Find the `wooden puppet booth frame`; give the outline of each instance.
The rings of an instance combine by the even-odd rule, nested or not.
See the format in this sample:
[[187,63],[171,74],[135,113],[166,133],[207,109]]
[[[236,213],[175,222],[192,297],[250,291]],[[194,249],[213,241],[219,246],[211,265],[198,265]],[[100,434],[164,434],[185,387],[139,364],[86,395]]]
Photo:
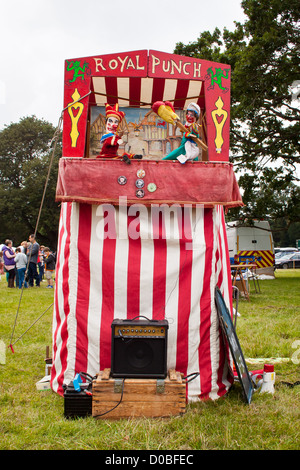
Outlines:
[[[233,382],[229,350],[223,341],[214,299],[215,287],[219,286],[228,307],[232,312],[230,267],[225,224],[224,210],[243,204],[229,157],[230,79],[230,66],[154,51],[135,51],[123,53],[75,59],[65,62],[65,80],[63,130],[63,155],[60,161],[56,197],[61,204],[53,324],[53,363],[51,375],[51,388],[63,395],[63,385],[72,381],[76,373],[85,372],[92,376],[111,366],[111,325],[114,319],[131,319],[137,317],[168,321],[167,367],[186,375],[196,373],[196,379],[187,384],[187,397],[189,401],[207,398],[215,399],[225,394]],[[156,101],[173,103],[175,112],[182,118],[189,103],[197,103],[201,110],[200,125],[203,145],[198,161],[190,161],[183,165],[176,161],[161,160],[167,150],[171,150],[180,144],[181,134],[175,126],[154,115],[151,106]],[[125,109],[123,148],[119,149],[120,158],[96,158],[99,137],[105,126],[102,109],[106,103]],[[125,153],[142,153],[143,159],[132,159],[127,163],[120,157]],[[134,144],[143,145],[143,152],[136,152]]]

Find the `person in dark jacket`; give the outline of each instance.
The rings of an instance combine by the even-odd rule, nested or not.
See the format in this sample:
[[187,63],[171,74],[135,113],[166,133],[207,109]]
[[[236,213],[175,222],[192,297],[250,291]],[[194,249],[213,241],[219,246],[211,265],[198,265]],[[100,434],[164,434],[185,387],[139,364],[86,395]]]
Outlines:
[[40,287],[40,280],[39,275],[37,270],[38,258],[40,247],[35,238],[34,235],[30,235],[29,238],[30,245],[27,250],[27,256],[29,263],[28,267],[29,287],[33,287],[34,283],[34,279],[37,287]]
[[55,257],[48,247],[45,247],[44,250],[45,274],[48,284],[46,287],[49,288],[53,288],[53,274],[55,271]]

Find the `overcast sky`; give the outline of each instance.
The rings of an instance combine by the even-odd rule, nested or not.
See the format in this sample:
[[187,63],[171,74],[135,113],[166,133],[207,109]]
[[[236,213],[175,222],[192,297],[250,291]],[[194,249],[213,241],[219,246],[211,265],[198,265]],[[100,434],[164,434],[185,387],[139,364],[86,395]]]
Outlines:
[[243,22],[245,18],[240,4],[242,0],[198,0],[191,3],[183,0],[153,0],[147,1],[125,0],[16,0],[12,1],[0,0],[1,14],[0,33],[1,43],[0,54],[1,58],[0,95],[0,130],[12,122],[17,122],[23,117],[33,115],[57,125],[63,106],[63,80],[65,59],[145,49],[150,49],[172,53],[177,42],[189,43],[195,41],[201,32],[207,30],[213,32],[216,26],[222,31],[224,27],[234,30],[234,21]]

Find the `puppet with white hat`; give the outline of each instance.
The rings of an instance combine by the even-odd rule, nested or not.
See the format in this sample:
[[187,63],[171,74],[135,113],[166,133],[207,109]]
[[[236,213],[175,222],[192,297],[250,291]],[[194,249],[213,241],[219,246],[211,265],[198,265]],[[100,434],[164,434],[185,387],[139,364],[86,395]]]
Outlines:
[[167,155],[163,160],[177,160],[181,163],[185,163],[186,161],[198,159],[200,151],[197,143],[200,143],[201,147],[205,147],[199,137],[199,127],[196,123],[200,117],[200,108],[197,104],[192,102],[188,106],[186,113],[186,121],[184,126],[179,120],[179,118],[176,114],[172,104],[167,101],[165,102],[155,102],[152,107],[155,112],[167,122],[169,122],[179,127],[182,132],[184,132],[180,146]]
[[200,151],[198,145],[192,137],[193,135],[199,139],[199,131],[198,127],[197,122],[200,116],[200,108],[197,104],[192,102],[188,105],[186,113],[186,121],[184,125],[186,131],[183,136],[180,146],[165,157],[164,156],[164,160],[174,160],[176,159],[183,164],[187,162],[185,161],[198,159]]

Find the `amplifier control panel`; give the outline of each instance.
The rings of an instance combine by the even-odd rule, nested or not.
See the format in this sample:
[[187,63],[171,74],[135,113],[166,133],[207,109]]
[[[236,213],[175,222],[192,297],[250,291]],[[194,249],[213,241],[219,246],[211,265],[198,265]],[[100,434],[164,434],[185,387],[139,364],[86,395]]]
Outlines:
[[148,321],[140,320],[136,321],[124,320],[114,320],[112,324],[113,332],[114,336],[117,337],[165,337],[167,333],[168,325],[167,321],[163,320],[164,321]]

